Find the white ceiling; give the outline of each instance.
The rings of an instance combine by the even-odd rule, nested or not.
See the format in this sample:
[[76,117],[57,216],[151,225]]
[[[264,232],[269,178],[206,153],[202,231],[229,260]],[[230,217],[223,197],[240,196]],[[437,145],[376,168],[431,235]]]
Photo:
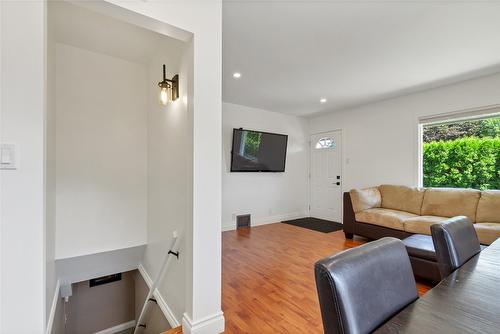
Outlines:
[[172,55],[178,55],[184,46],[183,42],[155,32],[96,12],[75,4],[71,4],[65,1],[49,1],[49,19],[54,31],[55,41],[81,48],[134,62],[147,64],[160,48],[170,50]]
[[[358,1],[253,1],[233,0],[223,2],[223,101],[296,115],[308,115],[345,108],[500,71],[500,2],[472,2]],[[237,71],[243,76],[236,81],[231,75]],[[321,96],[329,100],[324,104],[319,103]]]

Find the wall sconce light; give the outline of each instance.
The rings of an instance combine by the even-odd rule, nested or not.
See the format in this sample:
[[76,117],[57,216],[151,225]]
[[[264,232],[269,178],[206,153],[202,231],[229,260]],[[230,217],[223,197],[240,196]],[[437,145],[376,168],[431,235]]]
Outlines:
[[163,80],[158,83],[160,90],[159,100],[162,105],[166,105],[170,101],[174,101],[178,99],[179,95],[179,78],[177,74],[170,80],[166,78],[166,66],[164,63],[163,68]]

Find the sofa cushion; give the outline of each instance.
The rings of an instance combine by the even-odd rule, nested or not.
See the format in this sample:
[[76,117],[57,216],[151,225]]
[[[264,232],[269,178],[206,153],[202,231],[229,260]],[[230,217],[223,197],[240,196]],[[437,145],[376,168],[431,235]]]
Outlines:
[[399,230],[404,231],[404,220],[416,216],[415,214],[410,213],[396,210],[379,208],[373,208],[371,209],[364,210],[355,214],[356,221],[390,228]]
[[420,234],[431,235],[430,226],[434,224],[439,223],[448,219],[450,217],[432,216],[417,216],[415,217],[410,217],[404,221],[404,230],[407,232]]
[[373,208],[380,207],[381,201],[381,196],[379,191],[377,187],[371,187],[373,188],[359,189],[352,189],[350,192],[351,199],[354,212],[359,212],[364,210]]
[[421,211],[421,215],[439,216],[443,217],[466,216],[473,222],[475,222],[476,210],[481,193],[479,190],[467,189],[443,188],[428,188],[425,192]]
[[476,222],[480,223],[487,222],[500,223],[500,190],[490,190],[486,191],[483,191],[479,200],[477,209],[476,214]]
[[381,196],[381,207],[384,208],[410,212],[411,213],[419,215],[421,212],[421,208],[425,191],[425,189],[396,185],[380,185],[379,189]]
[[500,237],[500,223],[491,223],[484,222],[486,223],[478,223],[474,224],[474,227],[476,231],[479,240],[481,244],[485,244],[488,245],[495,241],[496,239]]

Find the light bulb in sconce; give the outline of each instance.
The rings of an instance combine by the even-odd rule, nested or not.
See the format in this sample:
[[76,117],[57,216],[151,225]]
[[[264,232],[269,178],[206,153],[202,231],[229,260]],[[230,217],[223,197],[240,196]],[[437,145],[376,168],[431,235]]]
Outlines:
[[169,96],[168,88],[166,87],[162,87],[160,90],[160,104],[163,105],[167,105],[167,104],[169,101],[168,94]]
[[161,105],[166,105],[170,101],[175,101],[179,96],[179,77],[180,76],[176,75],[170,80],[166,78],[166,65],[163,65],[163,80],[158,83],[160,90],[159,100]]

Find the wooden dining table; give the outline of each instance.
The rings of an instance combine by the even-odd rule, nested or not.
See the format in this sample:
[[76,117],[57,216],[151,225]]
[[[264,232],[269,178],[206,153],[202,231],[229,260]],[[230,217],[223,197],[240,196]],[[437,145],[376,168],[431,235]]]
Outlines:
[[417,333],[421,334],[446,333],[500,333],[500,238],[472,258],[420,298],[409,305],[376,330],[375,333]]

